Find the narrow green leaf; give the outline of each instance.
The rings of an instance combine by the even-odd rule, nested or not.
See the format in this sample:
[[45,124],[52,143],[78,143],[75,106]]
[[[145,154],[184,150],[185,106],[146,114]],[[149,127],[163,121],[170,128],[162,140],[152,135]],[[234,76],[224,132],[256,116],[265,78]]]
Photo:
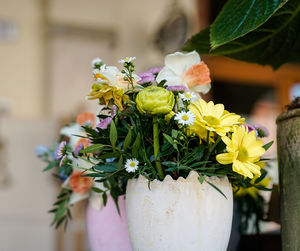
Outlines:
[[117,152],[107,153],[103,154],[98,157],[98,158],[103,159],[114,158],[118,158],[121,154],[122,153],[115,151]]
[[138,133],[137,137],[132,147],[132,154],[134,158],[138,158],[138,151],[140,147],[141,140],[140,139],[140,133]]
[[163,161],[165,162],[161,162],[162,165],[169,166],[177,166],[177,162],[167,161]]
[[132,140],[132,130],[130,129],[129,128],[128,133],[124,141],[123,149],[126,150],[130,144]]
[[166,171],[172,172],[172,171],[187,170],[191,170],[185,166],[175,166],[173,167],[167,168]]
[[55,222],[59,219],[65,214],[66,210],[65,204],[61,204],[58,208],[58,210],[57,210],[54,218],[54,222]]
[[123,155],[121,155],[118,162],[117,169],[121,169],[123,165]]
[[105,207],[107,203],[107,195],[105,191],[102,196],[103,200],[103,203]]
[[262,173],[260,177],[255,180],[254,184],[258,184],[260,182],[266,177],[267,173],[265,170],[264,172],[262,168]]
[[92,190],[97,193],[102,193],[105,192],[101,189],[96,187],[92,187]]
[[205,182],[206,175],[201,175],[198,179],[201,184],[203,184],[204,180]]
[[272,141],[268,143],[263,146],[263,147],[266,151],[273,145],[274,141]]
[[95,144],[90,146],[89,146],[86,148],[81,150],[80,153],[93,153],[98,151],[105,147],[110,147],[107,145],[99,144]]
[[51,169],[56,166],[58,166],[58,162],[56,161],[52,161],[54,162],[50,162],[44,170],[43,168],[43,172],[47,171]]
[[168,135],[164,133],[163,134],[164,138],[178,151],[178,149],[177,145],[172,138],[173,137],[171,137]]
[[113,148],[114,150],[116,145],[117,139],[117,130],[114,122],[112,119],[110,126],[110,136],[109,134],[111,144]]
[[226,195],[216,186],[212,183],[206,180],[206,182],[219,192],[227,199]]
[[177,138],[178,134],[178,131],[173,129],[172,130],[171,135],[172,133],[172,138]]
[[117,171],[117,167],[116,165],[112,165],[111,163],[109,164],[103,164],[94,166],[93,168],[98,171],[107,172],[113,172]]
[[56,221],[55,229],[56,227],[56,229],[65,221],[67,216],[64,216],[62,217]]
[[99,177],[105,177],[105,174],[101,173],[87,173],[89,174],[80,175],[83,177],[96,177],[94,178]]

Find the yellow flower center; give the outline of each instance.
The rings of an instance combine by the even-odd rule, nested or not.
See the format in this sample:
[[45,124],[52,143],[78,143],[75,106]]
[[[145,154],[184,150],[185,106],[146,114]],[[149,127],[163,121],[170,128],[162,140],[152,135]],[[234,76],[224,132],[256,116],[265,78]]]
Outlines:
[[185,94],[186,99],[187,98],[191,98],[191,94]]
[[133,162],[131,162],[130,165],[131,167],[135,167],[135,163]]
[[220,125],[220,121],[219,119],[215,117],[210,115],[211,116],[204,116],[203,119],[208,123],[206,124],[213,125]]
[[246,148],[242,146],[240,146],[238,154],[237,159],[242,162],[246,162],[248,158],[248,152]]
[[188,114],[187,116],[186,114],[182,116],[182,120],[187,121],[189,119]]

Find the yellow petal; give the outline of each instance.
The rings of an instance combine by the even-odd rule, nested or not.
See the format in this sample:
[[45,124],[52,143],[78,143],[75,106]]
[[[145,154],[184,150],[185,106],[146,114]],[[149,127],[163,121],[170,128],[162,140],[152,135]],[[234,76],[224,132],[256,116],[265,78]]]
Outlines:
[[241,162],[237,160],[236,159],[233,163],[233,167],[232,165],[233,171],[234,171],[246,177],[249,177],[251,180],[253,177],[253,175],[244,164],[244,163]]
[[230,152],[231,153],[226,153],[218,154],[216,157],[216,159],[219,163],[224,165],[232,163],[234,159],[234,153]]

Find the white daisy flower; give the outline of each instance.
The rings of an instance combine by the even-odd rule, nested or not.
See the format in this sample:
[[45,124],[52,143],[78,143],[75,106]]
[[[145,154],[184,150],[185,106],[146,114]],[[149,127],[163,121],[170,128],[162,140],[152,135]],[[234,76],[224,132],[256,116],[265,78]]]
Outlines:
[[94,69],[93,72],[94,75],[99,74],[100,74],[100,70],[98,69]]
[[125,62],[128,63],[134,61],[132,60],[136,60],[136,57],[127,57],[123,59],[121,59],[117,62],[124,64]]
[[195,93],[193,92],[186,92],[184,93],[179,93],[179,97],[184,101],[190,101],[195,98],[197,97]]
[[134,172],[138,169],[139,161],[137,159],[133,158],[134,159],[127,159],[126,161],[125,168],[127,172]]
[[175,117],[174,119],[178,121],[179,124],[184,125],[192,125],[194,123],[196,116],[192,112],[188,111],[188,112],[183,111],[181,112],[176,113]]
[[98,57],[94,59],[93,59],[91,63],[91,65],[93,68],[100,67],[103,63],[103,61]]

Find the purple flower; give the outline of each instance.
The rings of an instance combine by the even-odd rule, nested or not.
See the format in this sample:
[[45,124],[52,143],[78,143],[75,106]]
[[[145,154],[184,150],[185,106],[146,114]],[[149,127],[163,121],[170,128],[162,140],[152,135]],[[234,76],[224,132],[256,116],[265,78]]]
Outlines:
[[257,135],[257,133],[255,127],[249,124],[243,124],[244,127],[248,129],[248,133],[252,132],[250,131],[255,131],[256,137]]
[[267,128],[265,126],[257,124],[255,124],[253,125],[257,132],[259,138],[260,137],[267,137],[269,136],[269,132]]
[[182,85],[176,85],[172,86],[168,86],[167,89],[168,90],[174,92],[183,92],[188,91],[188,88],[186,86]]
[[116,109],[117,109],[116,105],[113,105],[111,109],[111,116],[112,118],[115,117],[116,113]]
[[155,75],[151,74],[153,73],[144,72],[146,73],[142,73],[138,75],[138,76],[142,79],[138,82],[142,84],[144,83],[151,82],[155,80]]
[[146,73],[157,74],[161,71],[163,67],[156,67],[152,68],[147,71],[146,72]]
[[112,119],[111,117],[108,117],[104,119],[95,127],[102,129],[103,130],[107,129],[108,125],[111,123]]
[[80,151],[84,148],[84,146],[81,142],[78,146],[77,145],[73,153],[76,155],[78,155]]
[[142,84],[145,83],[155,81],[156,76],[154,75],[157,74],[161,71],[162,67],[155,67],[153,68],[152,68],[143,73],[139,74],[139,77],[142,79],[138,82]]
[[59,145],[56,151],[56,159],[59,160],[63,158],[66,153],[67,148],[66,145],[67,144],[66,141],[62,141]]
[[40,145],[36,147],[35,150],[36,155],[39,156],[39,157],[45,155],[43,154],[48,154],[49,152],[49,148],[43,145]]
[[68,160],[66,155],[64,155],[60,161],[59,165],[60,167],[66,164]]

